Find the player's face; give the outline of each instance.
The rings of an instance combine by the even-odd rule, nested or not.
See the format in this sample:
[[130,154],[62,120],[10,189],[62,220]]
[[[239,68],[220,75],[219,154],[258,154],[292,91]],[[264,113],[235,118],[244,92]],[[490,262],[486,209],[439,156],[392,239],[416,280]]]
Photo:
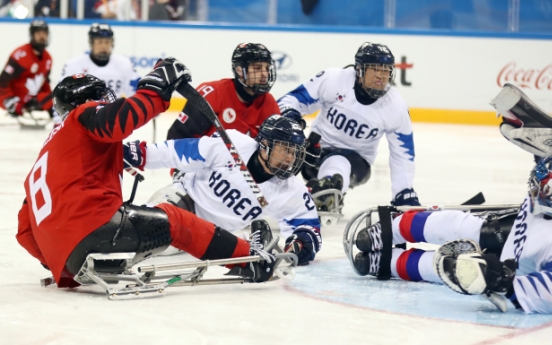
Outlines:
[[111,54],[112,50],[113,42],[112,38],[95,38],[97,39],[93,39],[91,49],[92,55],[97,56],[108,56]]
[[369,88],[383,91],[387,86],[391,77],[391,67],[387,65],[370,64],[366,66],[363,84],[365,88]]
[[246,85],[250,86],[259,85],[267,85],[269,76],[269,70],[270,64],[267,62],[252,62],[248,64],[247,72],[247,76]]
[[297,153],[297,149],[296,145],[291,145],[285,142],[275,142],[270,155],[269,165],[274,169],[286,171],[293,165],[296,159]]
[[48,41],[48,32],[41,30],[33,33],[33,41],[39,44],[46,44]]

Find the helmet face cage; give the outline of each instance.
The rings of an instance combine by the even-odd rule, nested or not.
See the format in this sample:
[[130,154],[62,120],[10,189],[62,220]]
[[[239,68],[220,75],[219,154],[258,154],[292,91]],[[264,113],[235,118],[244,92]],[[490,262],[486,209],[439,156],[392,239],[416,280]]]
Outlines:
[[[49,28],[46,22],[42,20],[33,20],[30,25],[29,31],[30,33],[30,42],[33,48],[38,51],[41,52],[48,46],[49,42]],[[39,31],[43,31],[47,33],[48,33],[48,38],[45,43],[39,43],[35,41],[34,34]]]
[[552,217],[552,157],[546,157],[539,162],[531,172],[528,184],[528,188],[531,201],[531,211],[535,214],[543,213],[544,214]]
[[[286,179],[298,173],[305,159],[306,151],[306,143],[304,134],[299,124],[291,119],[277,115],[272,115],[263,122],[256,139],[259,143],[261,148],[265,150],[267,155],[266,165],[272,174],[282,179]],[[293,159],[289,159],[292,154]]]
[[[114,44],[114,34],[109,24],[93,23],[88,33],[89,37],[89,41],[91,50],[91,55],[92,53],[93,43],[95,39],[104,38],[111,39],[112,43],[112,48]],[[94,57],[101,61],[105,61],[109,59],[111,53],[103,53],[101,54],[95,54]]]
[[[357,79],[368,95],[373,98],[381,98],[390,88],[395,76],[394,56],[393,55],[387,46],[380,44],[364,43],[358,50],[355,56],[355,68],[357,76]],[[383,89],[372,88],[365,86],[365,77],[367,68],[380,73],[390,73],[386,84]]]
[[106,86],[105,82],[91,75],[85,74],[77,74],[72,76],[67,77],[57,85],[53,92],[54,107],[59,116],[63,119],[68,115],[70,111],[83,104],[89,101],[94,101],[112,103],[116,98],[114,91]]
[[[263,44],[245,43],[239,45],[234,51],[232,57],[232,68],[235,79],[239,81],[244,87],[253,91],[256,95],[260,95],[269,92],[276,80],[276,69],[274,60],[271,57],[270,51]],[[250,85],[247,85],[248,77],[253,77],[248,75],[248,67],[255,62],[264,62],[268,63],[268,74],[267,83]],[[239,69],[241,72],[241,77],[238,73]]]

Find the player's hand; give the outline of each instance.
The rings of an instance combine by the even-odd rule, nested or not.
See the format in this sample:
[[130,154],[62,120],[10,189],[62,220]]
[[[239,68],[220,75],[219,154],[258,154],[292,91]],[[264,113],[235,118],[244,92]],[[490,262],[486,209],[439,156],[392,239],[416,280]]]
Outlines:
[[295,109],[293,108],[286,108],[282,109],[281,114],[282,116],[290,118],[295,121],[300,125],[303,130],[306,128],[306,122],[302,117],[301,113]]
[[394,206],[419,206],[421,205],[418,199],[416,192],[411,188],[407,188],[398,193],[395,197],[393,201],[391,201],[391,205]]
[[310,165],[308,166],[316,167],[316,161],[320,158],[321,152],[321,147],[319,142],[321,137],[318,133],[312,132],[308,136],[306,147],[305,164]]
[[138,140],[129,142],[123,145],[124,168],[132,167],[137,168],[143,172],[146,161],[146,142],[141,142]]
[[184,64],[172,57],[168,57],[157,62],[153,70],[141,79],[138,83],[138,89],[146,89],[151,90],[157,93],[166,101],[170,100],[172,94],[181,82],[191,82],[191,73]]
[[21,116],[23,113],[24,103],[19,97],[15,96],[11,97],[4,100],[3,105],[10,115],[14,116]]
[[286,239],[285,246],[285,252],[291,252],[296,254],[299,260],[298,265],[308,265],[310,261],[314,261],[316,254],[320,249],[321,239],[320,234],[317,229],[310,227],[300,227],[295,230],[291,236]]
[[42,108],[40,104],[36,98],[34,97],[33,97],[24,104],[24,109],[29,112],[36,110],[42,110]]

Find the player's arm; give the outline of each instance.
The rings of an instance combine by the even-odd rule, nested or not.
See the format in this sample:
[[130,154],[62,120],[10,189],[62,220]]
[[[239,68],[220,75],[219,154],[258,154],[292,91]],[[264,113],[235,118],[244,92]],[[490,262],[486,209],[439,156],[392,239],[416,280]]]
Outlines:
[[302,120],[302,116],[313,113],[321,108],[323,100],[321,98],[328,75],[327,71],[322,71],[311,79],[285,95],[277,101],[282,115],[289,117],[299,122],[304,126],[304,120]]
[[118,99],[113,103],[102,105],[92,103],[78,115],[78,121],[95,140],[105,142],[118,142],[129,136],[135,129],[139,128],[156,116],[168,109],[170,97],[180,82],[187,82],[191,80],[190,72],[183,64],[173,58],[168,58],[158,62],[153,71],[140,80],[137,93],[133,96],[125,99]]
[[211,129],[212,125],[211,121],[194,105],[189,102],[187,102],[182,112],[170,127],[167,135],[167,139],[173,139],[196,138],[203,136]]
[[552,313],[552,262],[545,265],[543,270],[531,273],[523,276],[517,275],[514,277],[513,284],[513,290],[515,292],[508,297],[518,308],[522,308],[527,313],[544,313],[548,314]]
[[412,125],[406,106],[401,111],[402,113],[398,120],[398,123],[387,131],[386,135],[389,145],[390,154],[389,161],[391,176],[393,200],[392,204],[396,206],[407,205],[413,206],[420,205],[416,194],[413,188],[413,184],[415,169],[415,164],[414,162],[415,154]]
[[11,81],[17,79],[25,69],[16,61],[12,54],[9,59],[7,63],[4,68],[0,74],[0,106],[5,109],[8,110],[17,104],[18,101],[22,101],[15,95],[11,87]]
[[18,215],[18,232],[16,238],[19,244],[24,248],[34,257],[40,261],[42,265],[46,266],[46,262],[40,249],[34,237],[32,230],[29,214],[28,204],[25,198],[21,208]]
[[294,193],[290,198],[289,204],[297,205],[297,200],[301,200],[301,207],[297,207],[291,214],[281,215],[279,218],[279,225],[282,236],[286,239],[286,251],[294,251],[298,256],[299,260],[299,264],[307,264],[315,259],[317,252],[319,252],[322,246],[322,239],[320,231],[321,226],[313,199],[306,188],[299,188],[293,191]]

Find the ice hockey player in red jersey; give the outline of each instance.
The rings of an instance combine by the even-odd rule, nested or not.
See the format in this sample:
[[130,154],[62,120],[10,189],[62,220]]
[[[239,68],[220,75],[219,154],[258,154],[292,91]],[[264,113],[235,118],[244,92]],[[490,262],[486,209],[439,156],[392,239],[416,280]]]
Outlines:
[[24,45],[17,48],[10,56],[3,70],[0,75],[0,106],[14,116],[21,116],[24,110],[30,111],[35,110],[43,110],[48,111],[52,117],[52,99],[49,81],[50,72],[52,67],[52,59],[46,48],[48,44],[49,36],[49,29],[47,23],[42,20],[33,20],[30,26],[30,43]]
[[[123,145],[121,141],[137,129],[168,108],[171,94],[180,83],[191,81],[190,72],[183,64],[173,58],[167,58],[158,62],[152,71],[138,82],[138,93],[126,99],[115,99],[113,92],[98,78],[85,74],[68,76],[57,85],[53,93],[55,108],[63,119],[61,125],[53,130],[45,142],[34,165],[25,181],[25,198],[18,216],[19,222],[17,240],[26,250],[52,272],[58,287],[79,286],[73,279],[89,253],[134,252],[145,257],[164,249],[170,244],[200,259],[218,259],[261,254],[262,248],[253,238],[251,243],[239,238],[191,213],[169,204],[160,204],[153,208],[131,205],[122,201]],[[255,281],[267,280],[272,274],[271,263],[262,261],[244,268]]]
[[[276,79],[276,72],[275,65],[270,52],[263,44],[243,43],[237,46],[232,55],[232,68],[235,78],[202,83],[196,88],[209,103],[218,117],[225,129],[234,129],[255,138],[263,121],[272,115],[281,113],[274,98],[269,92]],[[167,139],[179,139],[199,137],[213,134],[215,129],[209,120],[194,106],[187,103],[184,109],[168,131]]]

